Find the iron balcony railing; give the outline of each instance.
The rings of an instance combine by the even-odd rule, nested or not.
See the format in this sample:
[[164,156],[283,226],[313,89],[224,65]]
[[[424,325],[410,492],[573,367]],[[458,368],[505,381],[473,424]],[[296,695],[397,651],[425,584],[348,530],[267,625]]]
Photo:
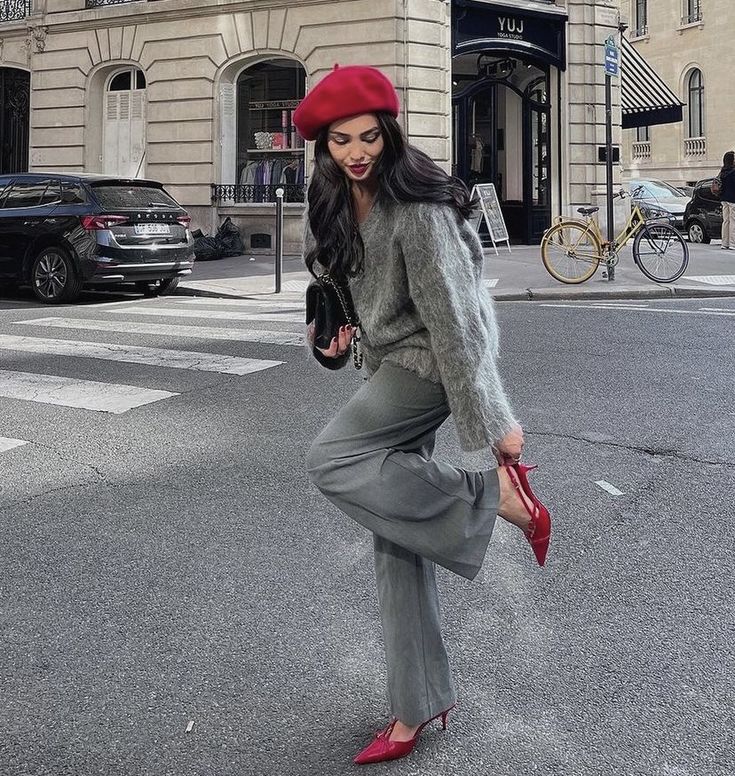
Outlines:
[[211,197],[213,205],[219,205],[247,203],[276,203],[276,189],[284,189],[284,202],[304,203],[305,186],[301,184],[266,185],[262,184],[211,184]]
[[703,16],[700,2],[691,3],[691,2],[686,4],[687,6],[682,17],[682,23],[683,25],[696,23],[702,21]]
[[135,2],[139,2],[142,0],[86,0],[86,8],[92,8],[105,6],[110,5],[115,5],[125,3]]
[[8,21],[21,20],[25,18],[31,14],[31,10],[32,0],[0,0],[0,22]]

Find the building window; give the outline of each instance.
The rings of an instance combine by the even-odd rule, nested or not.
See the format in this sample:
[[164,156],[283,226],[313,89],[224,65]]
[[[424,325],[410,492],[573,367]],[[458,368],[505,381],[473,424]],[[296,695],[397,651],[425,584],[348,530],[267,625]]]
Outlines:
[[103,170],[105,174],[132,178],[144,176],[145,151],[146,147],[146,82],[144,73],[139,68],[127,68],[113,73],[109,79],[105,90],[103,136]]
[[650,126],[642,126],[636,128],[636,142],[650,142]]
[[31,0],[3,0],[0,3],[0,22],[19,20],[31,15]]
[[682,24],[690,24],[698,22],[702,20],[701,0],[684,0],[682,19]]
[[687,83],[688,109],[688,138],[699,138],[705,136],[704,112],[704,85],[701,71],[698,69],[693,69],[689,75]]
[[275,202],[277,189],[283,188],[285,201],[296,202],[303,201],[305,177],[304,144],[293,123],[293,114],[305,94],[306,74],[302,65],[293,59],[276,58],[247,67],[235,80],[221,85],[220,94],[223,183],[214,187],[213,198],[216,202],[230,201],[247,203]]
[[635,0],[635,24],[634,35],[638,37],[646,35],[648,31],[647,4],[647,0]]

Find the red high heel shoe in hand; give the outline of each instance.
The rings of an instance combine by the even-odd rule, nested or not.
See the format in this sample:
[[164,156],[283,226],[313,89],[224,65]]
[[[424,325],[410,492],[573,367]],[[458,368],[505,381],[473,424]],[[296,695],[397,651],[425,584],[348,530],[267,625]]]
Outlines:
[[516,464],[506,464],[504,467],[514,488],[518,491],[520,499],[532,519],[529,528],[525,533],[528,541],[540,566],[544,566],[550,540],[551,522],[549,510],[534,494],[528,481],[527,473],[537,468],[537,466],[527,466],[516,462]]
[[393,741],[389,739],[397,720],[393,719],[386,728],[377,733],[373,741],[354,758],[355,764],[370,764],[398,759],[411,753],[423,729],[431,722],[441,717],[443,729],[446,730],[448,713],[455,707],[453,706],[421,724],[411,740],[405,741]]

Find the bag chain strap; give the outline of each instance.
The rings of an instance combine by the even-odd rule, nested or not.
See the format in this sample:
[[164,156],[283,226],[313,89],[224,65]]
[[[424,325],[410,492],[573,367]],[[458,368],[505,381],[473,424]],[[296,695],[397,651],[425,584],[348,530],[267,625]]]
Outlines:
[[358,346],[361,340],[360,333],[360,321],[355,316],[351,314],[341,287],[328,273],[324,273],[318,279],[324,282],[331,286],[336,293],[341,305],[346,319],[353,328],[352,347],[354,367],[358,370],[362,369],[363,355]]

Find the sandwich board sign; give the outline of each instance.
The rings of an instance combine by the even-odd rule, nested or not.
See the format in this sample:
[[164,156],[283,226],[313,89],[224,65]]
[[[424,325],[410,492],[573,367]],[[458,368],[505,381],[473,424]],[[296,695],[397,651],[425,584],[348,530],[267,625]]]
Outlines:
[[475,184],[472,189],[471,196],[478,198],[480,207],[474,222],[475,229],[479,232],[481,222],[484,218],[496,255],[498,255],[497,244],[505,242],[510,253],[511,250],[508,233],[494,184]]

